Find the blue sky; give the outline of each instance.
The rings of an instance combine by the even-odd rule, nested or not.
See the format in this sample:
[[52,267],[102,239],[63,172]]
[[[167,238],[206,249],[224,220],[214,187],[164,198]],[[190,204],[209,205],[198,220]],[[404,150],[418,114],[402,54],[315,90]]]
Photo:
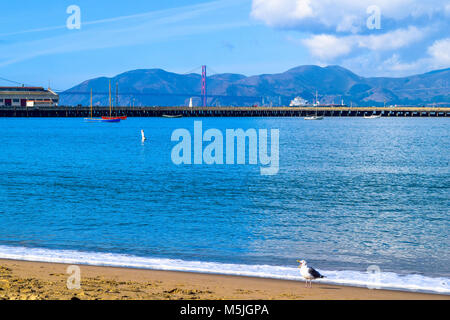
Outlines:
[[[56,89],[67,89],[87,79],[100,76],[113,76],[119,73],[138,68],[162,68],[169,71],[185,73],[203,64],[209,65],[211,72],[230,72],[248,75],[283,72],[293,67],[305,64],[331,65],[339,64],[363,76],[402,76],[450,67],[450,1],[384,0],[337,1],[325,0],[232,0],[198,1],[176,0],[157,1],[131,0],[127,1],[83,0],[26,0],[21,2],[9,1],[2,5],[2,18],[0,22],[0,77],[36,85],[47,86],[48,82]],[[65,12],[70,5],[77,5],[81,12],[81,30],[69,30],[65,23],[70,15]],[[374,16],[373,5],[379,9],[380,28],[368,28],[367,20]],[[0,80],[0,85],[9,84]]]

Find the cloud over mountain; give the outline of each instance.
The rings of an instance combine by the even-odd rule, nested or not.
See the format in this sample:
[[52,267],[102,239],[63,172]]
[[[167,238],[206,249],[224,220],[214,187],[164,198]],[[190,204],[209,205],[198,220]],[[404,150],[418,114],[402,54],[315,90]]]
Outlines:
[[307,48],[315,62],[321,64],[337,63],[361,72],[363,70],[358,68],[364,60],[364,69],[374,70],[373,75],[377,74],[378,66],[383,65],[391,68],[383,70],[398,76],[420,71],[420,67],[424,67],[425,62],[429,63],[428,69],[448,67],[450,65],[446,56],[446,41],[449,37],[450,18],[450,2],[438,0],[423,1],[419,0],[361,0],[357,1],[347,0],[340,1],[322,0],[253,0],[251,14],[252,18],[278,30],[294,32],[299,32],[296,39],[291,32],[288,38]]
[[449,2],[440,0],[430,0],[426,1],[416,0],[343,0],[339,1],[331,0],[253,0],[251,16],[273,27],[301,29],[303,31],[315,32],[358,33],[369,33],[367,26],[367,21],[372,12],[371,8],[378,7],[385,23],[382,28],[387,31],[402,27],[406,24],[417,25],[425,25],[438,18],[443,18],[443,13],[448,13]]

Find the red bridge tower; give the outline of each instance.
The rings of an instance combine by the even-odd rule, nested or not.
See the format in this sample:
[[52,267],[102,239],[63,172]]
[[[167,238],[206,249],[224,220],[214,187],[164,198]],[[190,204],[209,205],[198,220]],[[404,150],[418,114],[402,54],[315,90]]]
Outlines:
[[202,67],[202,84],[201,89],[202,103],[203,107],[206,107],[207,105],[207,87],[206,80],[207,74],[206,69],[206,65],[205,65],[203,66]]

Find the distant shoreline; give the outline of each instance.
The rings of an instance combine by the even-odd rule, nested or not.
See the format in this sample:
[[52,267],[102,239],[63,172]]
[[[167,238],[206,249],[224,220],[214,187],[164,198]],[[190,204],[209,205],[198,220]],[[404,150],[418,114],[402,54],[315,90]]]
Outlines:
[[446,295],[387,290],[371,290],[366,288],[332,285],[321,283],[314,283],[312,289],[303,287],[305,282],[249,277],[182,272],[95,266],[80,265],[81,277],[81,288],[69,290],[66,285],[68,276],[67,270],[68,264],[20,261],[0,259],[0,299],[61,299],[66,300],[74,298],[83,299],[155,299],[160,300],[177,299],[207,299],[211,300],[224,299],[250,300],[257,299],[294,300],[357,300],[365,299],[410,300],[428,299],[435,300],[450,300],[450,296]]

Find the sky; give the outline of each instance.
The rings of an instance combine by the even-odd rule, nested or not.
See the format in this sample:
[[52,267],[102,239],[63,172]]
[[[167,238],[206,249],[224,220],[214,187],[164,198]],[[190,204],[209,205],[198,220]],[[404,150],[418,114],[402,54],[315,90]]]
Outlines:
[[[108,0],[25,0],[2,2],[2,17],[0,21],[0,85],[13,85],[1,78],[12,80],[29,85],[50,86],[57,90],[66,90],[85,80],[102,76],[113,76],[134,69],[159,68],[176,73],[200,72],[200,65],[207,65],[209,73],[237,73],[247,75],[279,73],[300,65],[341,65],[362,76],[377,76],[400,77],[450,67],[450,0],[252,0],[164,0]],[[73,5],[80,9],[79,19],[74,16]]]

